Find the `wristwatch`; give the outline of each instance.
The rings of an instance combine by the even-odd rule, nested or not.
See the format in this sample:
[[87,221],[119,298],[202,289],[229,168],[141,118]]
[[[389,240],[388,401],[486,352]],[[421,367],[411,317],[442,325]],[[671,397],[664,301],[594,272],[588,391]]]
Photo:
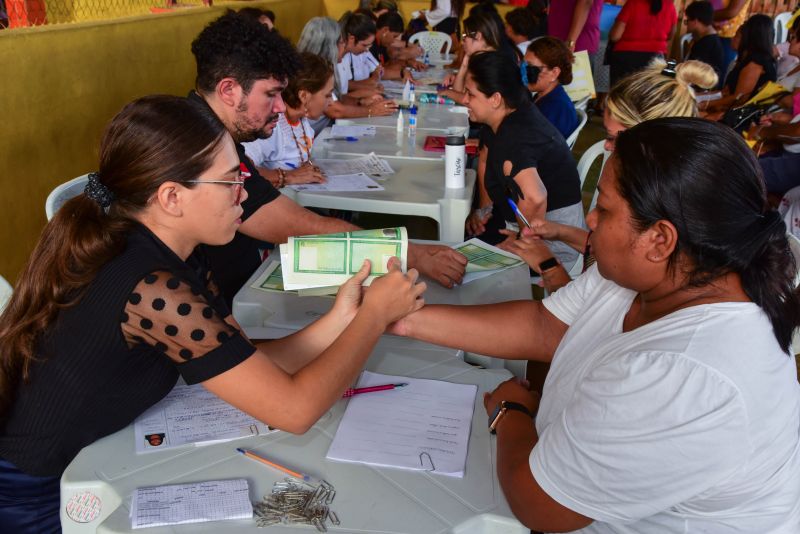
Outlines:
[[519,403],[508,401],[501,401],[495,410],[490,416],[488,421],[489,423],[488,427],[491,434],[495,434],[497,426],[507,411],[512,410],[519,411],[527,415],[533,419],[535,418],[535,414],[531,413],[526,406]]
[[567,47],[571,50],[570,51],[574,50],[576,43],[576,41],[572,40],[567,40],[566,43]]
[[545,272],[555,268],[560,265],[559,261],[554,257],[551,257],[539,263],[539,272],[543,274]]

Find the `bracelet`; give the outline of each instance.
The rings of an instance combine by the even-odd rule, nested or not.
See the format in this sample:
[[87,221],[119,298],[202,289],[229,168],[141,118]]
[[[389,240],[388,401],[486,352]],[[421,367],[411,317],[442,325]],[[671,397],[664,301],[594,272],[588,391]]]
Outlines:
[[371,106],[372,105],[368,106],[368,118],[371,118],[372,114]]
[[277,169],[279,179],[277,188],[279,189],[283,188],[286,184],[286,174],[284,170],[280,168]]

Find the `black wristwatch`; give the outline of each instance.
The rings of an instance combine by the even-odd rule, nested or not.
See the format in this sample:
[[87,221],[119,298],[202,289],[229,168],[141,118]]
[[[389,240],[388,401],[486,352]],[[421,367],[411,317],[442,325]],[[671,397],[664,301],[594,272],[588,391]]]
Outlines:
[[558,267],[560,264],[558,260],[554,256],[539,263],[539,272],[543,274],[545,272],[551,269]]
[[525,406],[519,403],[508,401],[501,401],[489,418],[489,430],[491,434],[496,434],[496,428],[500,421],[507,411],[512,410],[519,411],[534,419],[535,415]]

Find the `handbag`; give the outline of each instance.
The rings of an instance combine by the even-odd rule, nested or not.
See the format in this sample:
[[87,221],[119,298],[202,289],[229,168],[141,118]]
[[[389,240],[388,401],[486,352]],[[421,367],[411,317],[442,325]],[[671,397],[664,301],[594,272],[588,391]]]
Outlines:
[[768,113],[770,107],[753,104],[730,109],[723,116],[720,122],[732,128],[739,133],[742,133],[751,127],[751,125],[758,122],[762,116]]

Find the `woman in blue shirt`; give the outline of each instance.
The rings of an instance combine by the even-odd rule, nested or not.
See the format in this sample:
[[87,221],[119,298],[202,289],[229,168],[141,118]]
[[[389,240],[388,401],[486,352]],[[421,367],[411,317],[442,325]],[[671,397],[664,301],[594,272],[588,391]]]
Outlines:
[[527,86],[531,91],[536,92],[535,103],[544,116],[556,127],[565,138],[569,137],[578,125],[579,121],[573,104],[562,85],[572,83],[572,69],[573,55],[562,41],[553,37],[542,37],[531,42],[524,56],[526,66],[523,70],[527,76]]

